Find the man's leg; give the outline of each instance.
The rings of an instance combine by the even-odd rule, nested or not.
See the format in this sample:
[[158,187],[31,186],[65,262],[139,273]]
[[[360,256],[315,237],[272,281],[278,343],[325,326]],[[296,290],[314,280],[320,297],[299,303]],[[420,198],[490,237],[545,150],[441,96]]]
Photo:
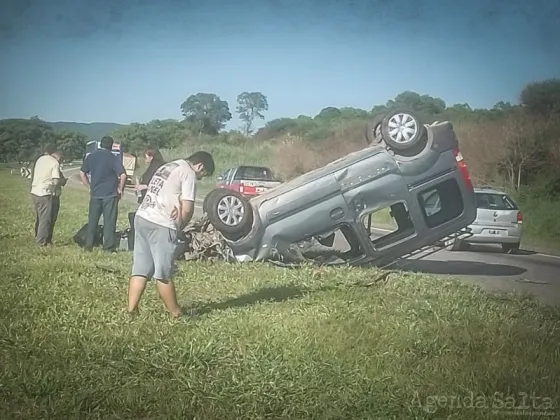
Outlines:
[[33,199],[35,204],[38,218],[37,231],[35,239],[37,244],[43,246],[49,244],[47,242],[50,229],[51,216],[52,212],[52,196],[37,196],[33,195]]
[[57,196],[53,196],[52,199],[52,208],[51,221],[49,230],[49,234],[47,239],[47,243],[52,244],[52,241],[55,223],[56,223],[60,207],[60,198]]
[[107,251],[112,251],[116,249],[116,239],[115,241],[116,231],[117,214],[118,207],[117,209],[118,202],[116,197],[109,198],[103,199],[103,217],[104,221],[103,234],[103,249]]
[[86,243],[84,248],[86,251],[90,251],[93,249],[94,239],[96,235],[98,223],[101,216],[102,210],[102,204],[101,200],[96,198],[90,197],[89,205],[88,220],[88,226],[86,238]]
[[32,193],[31,196],[31,197],[36,216],[34,230],[34,238],[36,238],[37,237],[39,221],[39,217],[38,206],[36,202],[35,197]]
[[129,278],[128,297],[128,309],[129,313],[135,312],[143,293],[148,279],[152,277],[154,273],[154,264],[148,237],[150,233],[149,228],[143,219],[137,220],[136,221],[137,228],[135,230],[135,245],[133,253],[133,261],[131,277]]
[[172,279],[174,268],[175,252],[177,245],[177,232],[170,229],[161,227],[154,236],[155,242],[150,242],[154,259],[155,268],[153,277],[156,280],[158,292],[167,310],[176,318],[181,315],[181,310],[177,300],[175,287]]

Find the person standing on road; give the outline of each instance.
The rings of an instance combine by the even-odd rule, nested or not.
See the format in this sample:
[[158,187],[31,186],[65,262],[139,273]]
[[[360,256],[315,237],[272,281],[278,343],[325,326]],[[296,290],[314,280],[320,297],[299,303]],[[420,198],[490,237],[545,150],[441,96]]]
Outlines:
[[[85,251],[91,251],[93,247],[95,234],[101,215],[103,215],[103,250],[113,253],[116,249],[116,225],[118,214],[118,203],[123,193],[126,181],[126,173],[122,163],[111,151],[113,144],[113,138],[105,135],[100,142],[101,148],[88,155],[81,166],[80,176],[83,183],[90,191],[88,218],[88,226],[85,247]],[[91,179],[87,179],[89,174]]]
[[36,214],[35,230],[35,241],[40,246],[51,246],[54,229],[60,206],[58,197],[62,187],[67,183],[61,172],[60,167],[61,153],[52,146],[47,146],[43,155],[36,160],[33,171],[31,191],[30,191]]
[[163,165],[154,174],[148,186],[145,198],[136,213],[134,222],[135,230],[135,242],[131,277],[129,278],[128,299],[128,313],[135,312],[148,280],[152,278],[156,280],[158,292],[167,310],[175,318],[180,317],[181,311],[177,301],[175,288],[172,278],[179,235],[193,217],[196,192],[196,181],[206,176],[211,176],[214,171],[214,160],[208,152],[198,151],[188,158],[173,161]]

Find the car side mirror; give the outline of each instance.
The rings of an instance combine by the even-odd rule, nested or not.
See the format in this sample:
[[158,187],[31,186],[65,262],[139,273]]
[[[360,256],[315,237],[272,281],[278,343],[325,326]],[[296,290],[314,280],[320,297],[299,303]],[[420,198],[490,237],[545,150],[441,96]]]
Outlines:
[[218,176],[217,179],[218,183],[219,182],[223,180],[223,177],[222,176]]

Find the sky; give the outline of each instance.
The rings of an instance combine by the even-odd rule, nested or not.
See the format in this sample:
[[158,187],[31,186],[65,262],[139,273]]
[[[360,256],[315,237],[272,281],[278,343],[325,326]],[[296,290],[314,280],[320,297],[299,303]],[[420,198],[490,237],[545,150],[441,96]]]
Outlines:
[[225,128],[238,129],[241,124],[235,113],[237,95],[244,91],[258,91],[266,95],[269,105],[263,122],[282,117],[313,116],[326,106],[362,108],[368,110],[407,90],[443,98],[447,104],[466,103],[475,108],[491,107],[498,101],[518,102],[521,90],[527,83],[560,76],[560,1],[480,0],[445,2],[438,0],[260,0],[218,1],[162,0],[0,0],[0,118],[28,118],[36,115],[47,121],[112,122],[124,124],[169,118],[182,119],[180,105],[188,96],[199,92],[214,93],[227,102],[234,117]]

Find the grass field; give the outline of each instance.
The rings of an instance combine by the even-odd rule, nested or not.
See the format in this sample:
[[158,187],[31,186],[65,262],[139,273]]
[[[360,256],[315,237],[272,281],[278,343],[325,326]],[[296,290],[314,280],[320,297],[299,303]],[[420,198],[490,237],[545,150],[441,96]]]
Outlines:
[[[247,419],[502,419],[525,413],[524,418],[536,418],[544,412],[560,415],[560,312],[522,297],[493,296],[461,283],[418,274],[394,273],[386,281],[365,287],[381,274],[376,269],[356,268],[287,270],[261,264],[233,265],[202,263],[182,264],[176,281],[179,299],[194,315],[176,322],[169,319],[151,284],[144,296],[138,317],[131,319],[125,311],[130,254],[84,253],[72,244],[71,236],[86,220],[86,195],[79,190],[65,189],[53,248],[40,253],[32,243],[33,216],[27,181],[0,170],[0,267],[3,271],[0,294],[0,419],[9,419]],[[121,210],[121,225],[126,224],[126,210]],[[97,265],[113,267],[115,271],[100,269]]]

